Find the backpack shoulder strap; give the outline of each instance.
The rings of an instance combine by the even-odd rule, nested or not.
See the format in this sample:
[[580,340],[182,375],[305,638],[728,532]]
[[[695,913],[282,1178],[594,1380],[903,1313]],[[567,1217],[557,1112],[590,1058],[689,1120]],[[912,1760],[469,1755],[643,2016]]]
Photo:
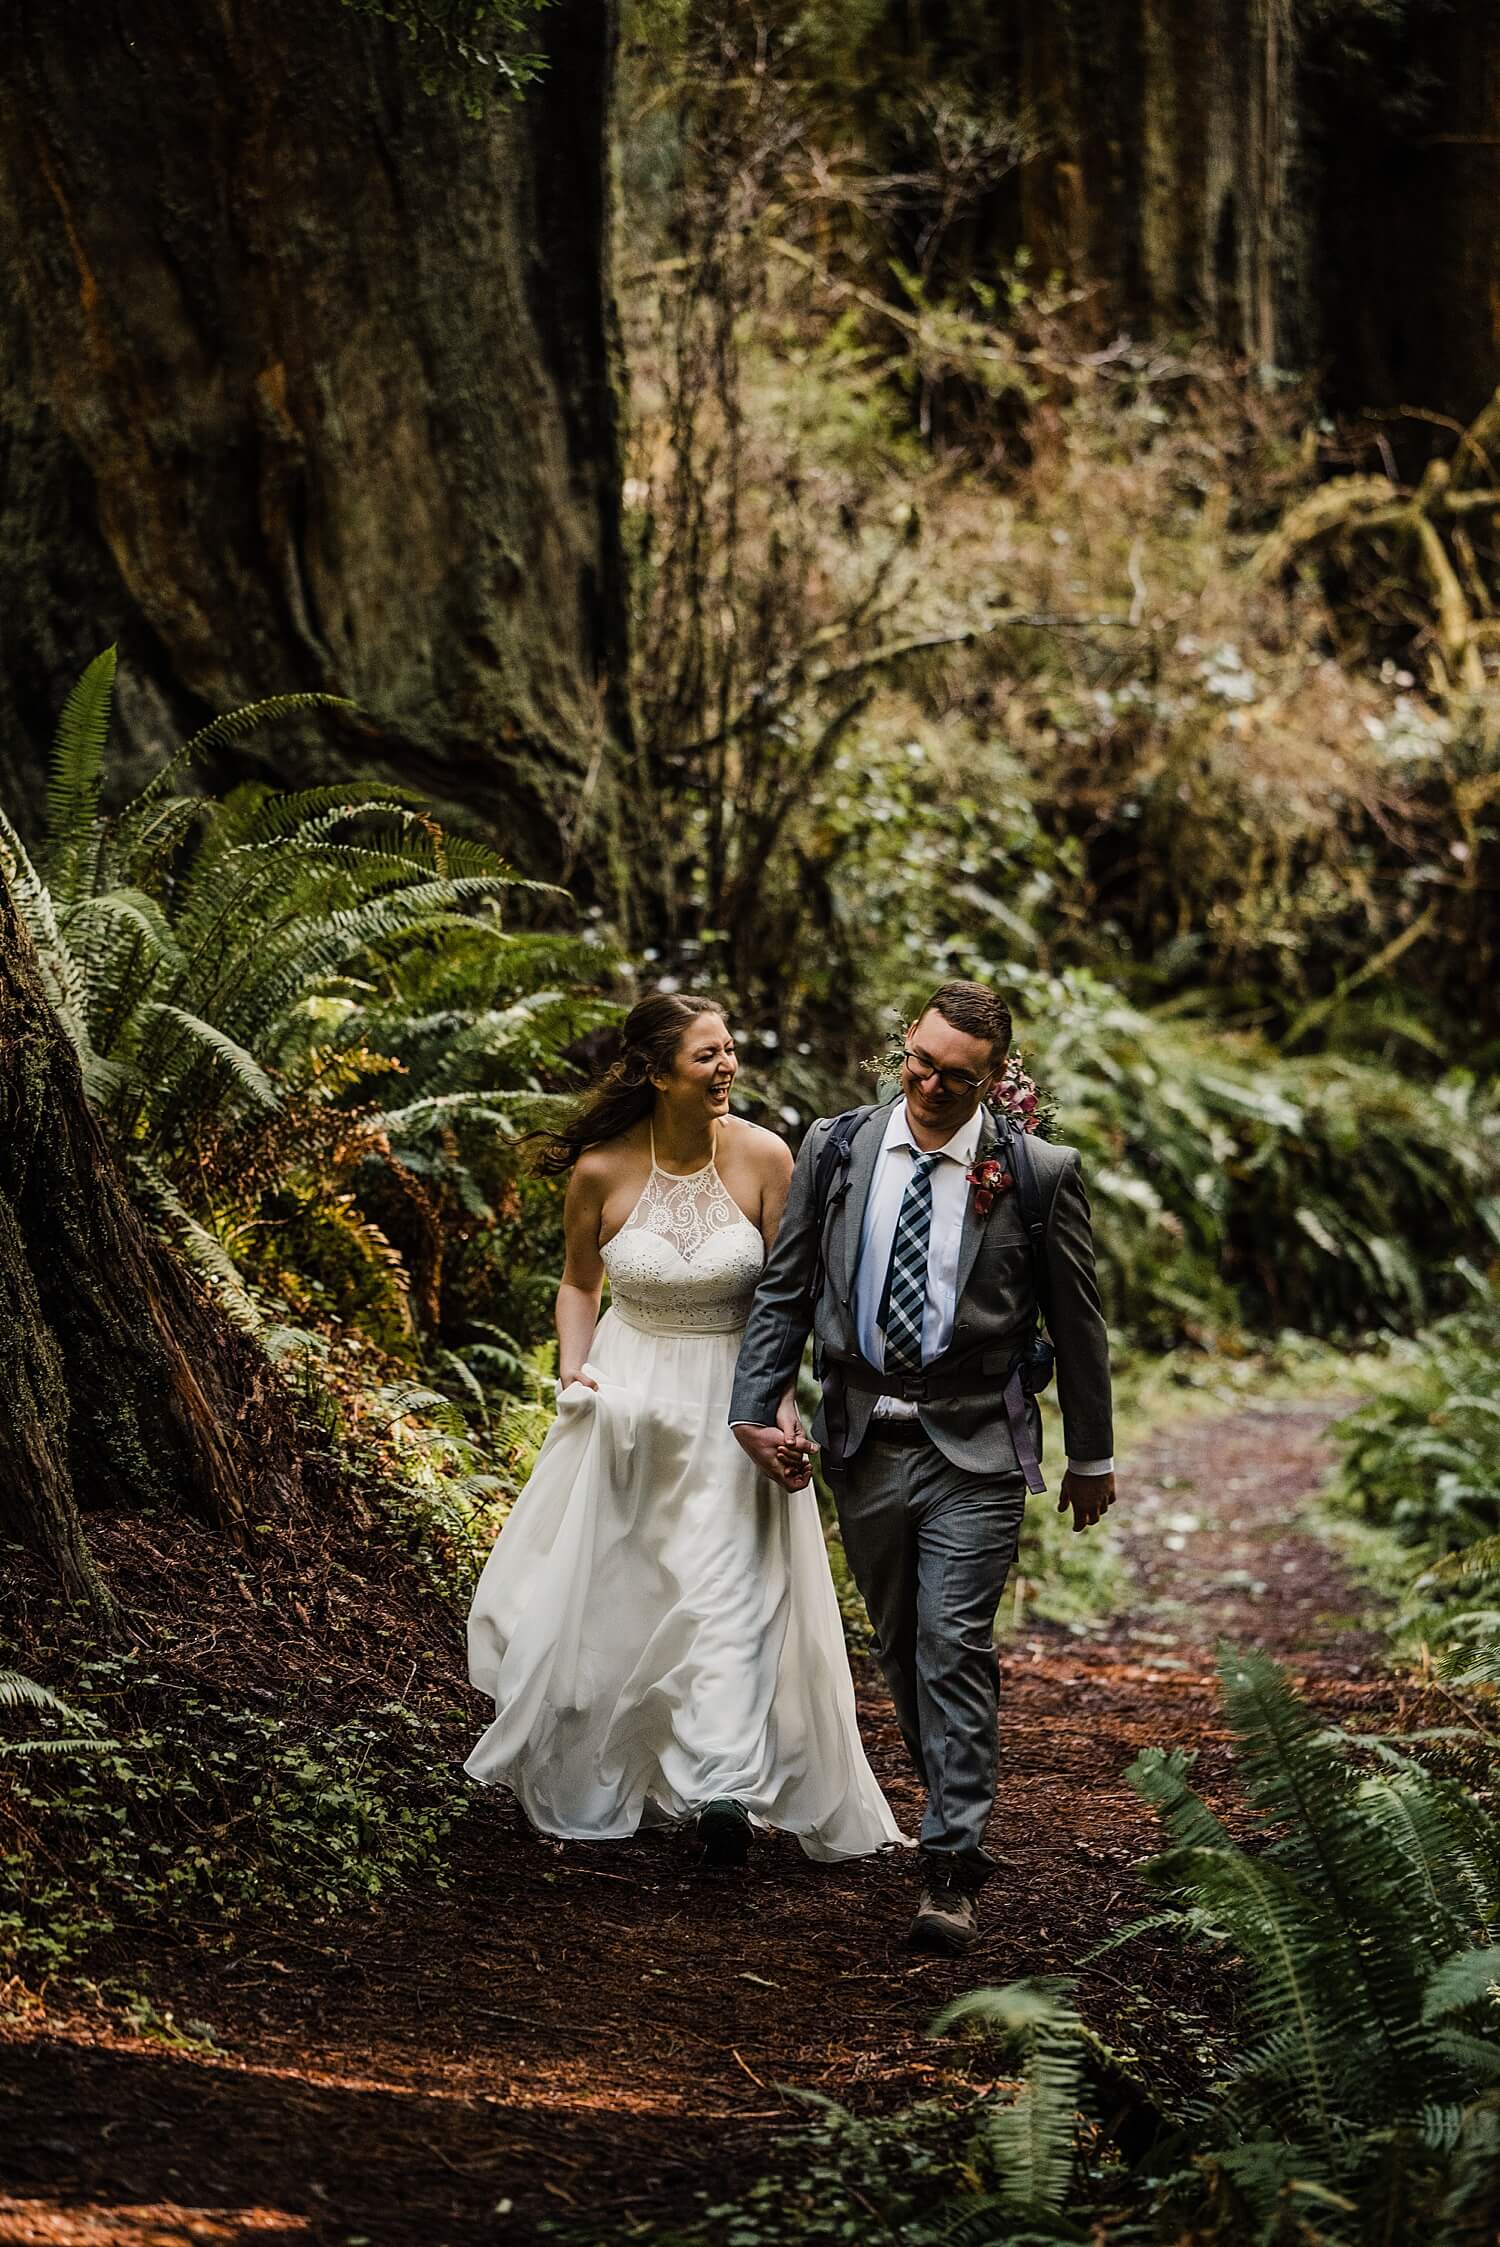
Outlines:
[[852,1142],[858,1130],[879,1104],[872,1104],[844,1112],[834,1117],[819,1149],[814,1174],[814,1205],[820,1237],[826,1219],[836,1175],[847,1172],[850,1166]]
[[1006,1140],[1008,1153],[1015,1175],[1020,1208],[1027,1232],[1033,1267],[1033,1277],[1041,1323],[1051,1329],[1051,1307],[1044,1249],[1045,1217],[1039,1180],[1028,1135],[1016,1126],[1008,1116],[996,1113],[996,1119]]
[[825,1268],[825,1230],[836,1176],[847,1177],[852,1157],[852,1142],[859,1128],[880,1104],[874,1103],[841,1113],[833,1118],[818,1150],[813,1179],[816,1255],[812,1286],[812,1299],[815,1304],[821,1295]]

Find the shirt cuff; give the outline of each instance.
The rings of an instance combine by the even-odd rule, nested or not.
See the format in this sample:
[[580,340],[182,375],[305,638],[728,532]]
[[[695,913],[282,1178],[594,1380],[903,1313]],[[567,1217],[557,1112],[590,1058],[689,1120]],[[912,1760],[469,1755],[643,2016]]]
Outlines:
[[1068,1471],[1083,1477],[1094,1477],[1115,1473],[1115,1462],[1112,1455],[1096,1460],[1075,1460],[1070,1457],[1067,1461]]

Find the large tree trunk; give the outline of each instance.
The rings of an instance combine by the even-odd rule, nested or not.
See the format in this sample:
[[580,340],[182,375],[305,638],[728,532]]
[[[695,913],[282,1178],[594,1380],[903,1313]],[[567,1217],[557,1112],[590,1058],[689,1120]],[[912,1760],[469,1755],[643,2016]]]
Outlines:
[[234,1533],[253,1503],[258,1515],[280,1513],[299,1493],[299,1454],[291,1408],[259,1348],[225,1318],[140,1221],[114,1157],[87,1105],[76,1058],[44,991],[35,953],[0,874],[0,1528],[49,1558],[69,1593],[108,1608],[80,1525],[79,1506],[170,1506]]
[[[1375,25],[1359,66],[1324,50],[1304,94],[1316,131],[1312,174],[1316,189],[1321,323],[1317,344],[1331,396],[1353,407],[1436,409],[1467,425],[1500,384],[1500,23],[1491,0],[1416,0],[1383,29]],[[1408,424],[1411,452],[1431,450],[1431,429]]]
[[[978,108],[1006,108],[1028,128],[1034,152],[986,198],[974,224],[949,236],[963,271],[982,274],[1024,244],[1041,272],[1057,270],[1090,291],[1099,326],[1167,336],[1206,334],[1259,368],[1314,372],[1337,407],[1388,411],[1407,403],[1470,421],[1500,379],[1500,40],[1492,0],[1408,0],[1396,9],[1332,0],[1313,8],[1294,0],[886,0],[880,84],[906,99],[940,80]],[[867,124],[878,152],[884,127],[878,107]]]
[[1104,287],[1099,306],[1106,320],[1123,316],[1154,331],[1206,330],[1227,348],[1266,368],[1301,363],[1307,342],[1308,235],[1298,190],[1297,17],[1292,0],[1142,0],[1129,9],[1101,0],[1021,0],[1026,103],[1041,143],[1019,180],[1025,235],[1040,263]]
[[[613,0],[558,0],[535,20],[551,66],[517,110],[470,119],[452,98],[425,96],[405,37],[326,0],[228,0],[184,13],[174,0],[12,0],[0,38],[0,239],[10,282],[0,314],[0,532],[8,589],[0,624],[0,788],[27,825],[51,718],[82,662],[113,638],[121,645],[120,744],[139,758],[206,714],[268,692],[313,687],[352,696],[368,719],[343,731],[343,761],[378,765],[506,825],[535,864],[559,859],[600,741],[625,729],[625,608],[619,548],[617,408],[608,275],[607,128],[615,36]],[[301,775],[330,753],[308,742]]]

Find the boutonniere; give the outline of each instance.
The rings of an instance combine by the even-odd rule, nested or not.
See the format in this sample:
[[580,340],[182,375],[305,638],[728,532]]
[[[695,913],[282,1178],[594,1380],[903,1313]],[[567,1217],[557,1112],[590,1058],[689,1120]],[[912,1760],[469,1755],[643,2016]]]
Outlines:
[[973,1199],[974,1210],[980,1219],[987,1218],[996,1198],[1012,1190],[1015,1182],[1012,1175],[996,1157],[987,1157],[972,1164],[966,1173],[966,1181]]

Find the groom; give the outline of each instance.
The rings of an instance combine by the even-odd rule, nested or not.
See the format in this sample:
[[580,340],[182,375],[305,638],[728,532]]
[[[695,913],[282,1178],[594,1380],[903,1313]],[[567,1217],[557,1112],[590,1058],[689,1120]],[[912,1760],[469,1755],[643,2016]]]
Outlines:
[[[1053,1346],[1068,1461],[1060,1501],[1080,1531],[1099,1521],[1115,1498],[1108,1344],[1095,1281],[1089,1210],[1076,1151],[1033,1138],[1014,1153],[984,1103],[1006,1064],[1012,1019],[1000,994],[975,982],[948,982],[934,993],[908,1031],[898,1098],[866,1112],[852,1131],[824,1118],[807,1134],[740,1349],[730,1413],[739,1442],[761,1470],[792,1490],[806,1485],[809,1447],[790,1395],[809,1330],[823,1394],[815,1427],[851,1567],[864,1598],[908,1750],[928,1793],[921,1833],[922,1890],[910,1937],[914,1946],[959,1953],[976,1934],[976,1891],[996,1868],[982,1845],[996,1786],[999,1675],[992,1625],[1018,1542],[1028,1488],[1039,1490],[1040,1413],[1020,1374],[1043,1310]],[[1017,1190],[1029,1156],[1036,1195]]]

